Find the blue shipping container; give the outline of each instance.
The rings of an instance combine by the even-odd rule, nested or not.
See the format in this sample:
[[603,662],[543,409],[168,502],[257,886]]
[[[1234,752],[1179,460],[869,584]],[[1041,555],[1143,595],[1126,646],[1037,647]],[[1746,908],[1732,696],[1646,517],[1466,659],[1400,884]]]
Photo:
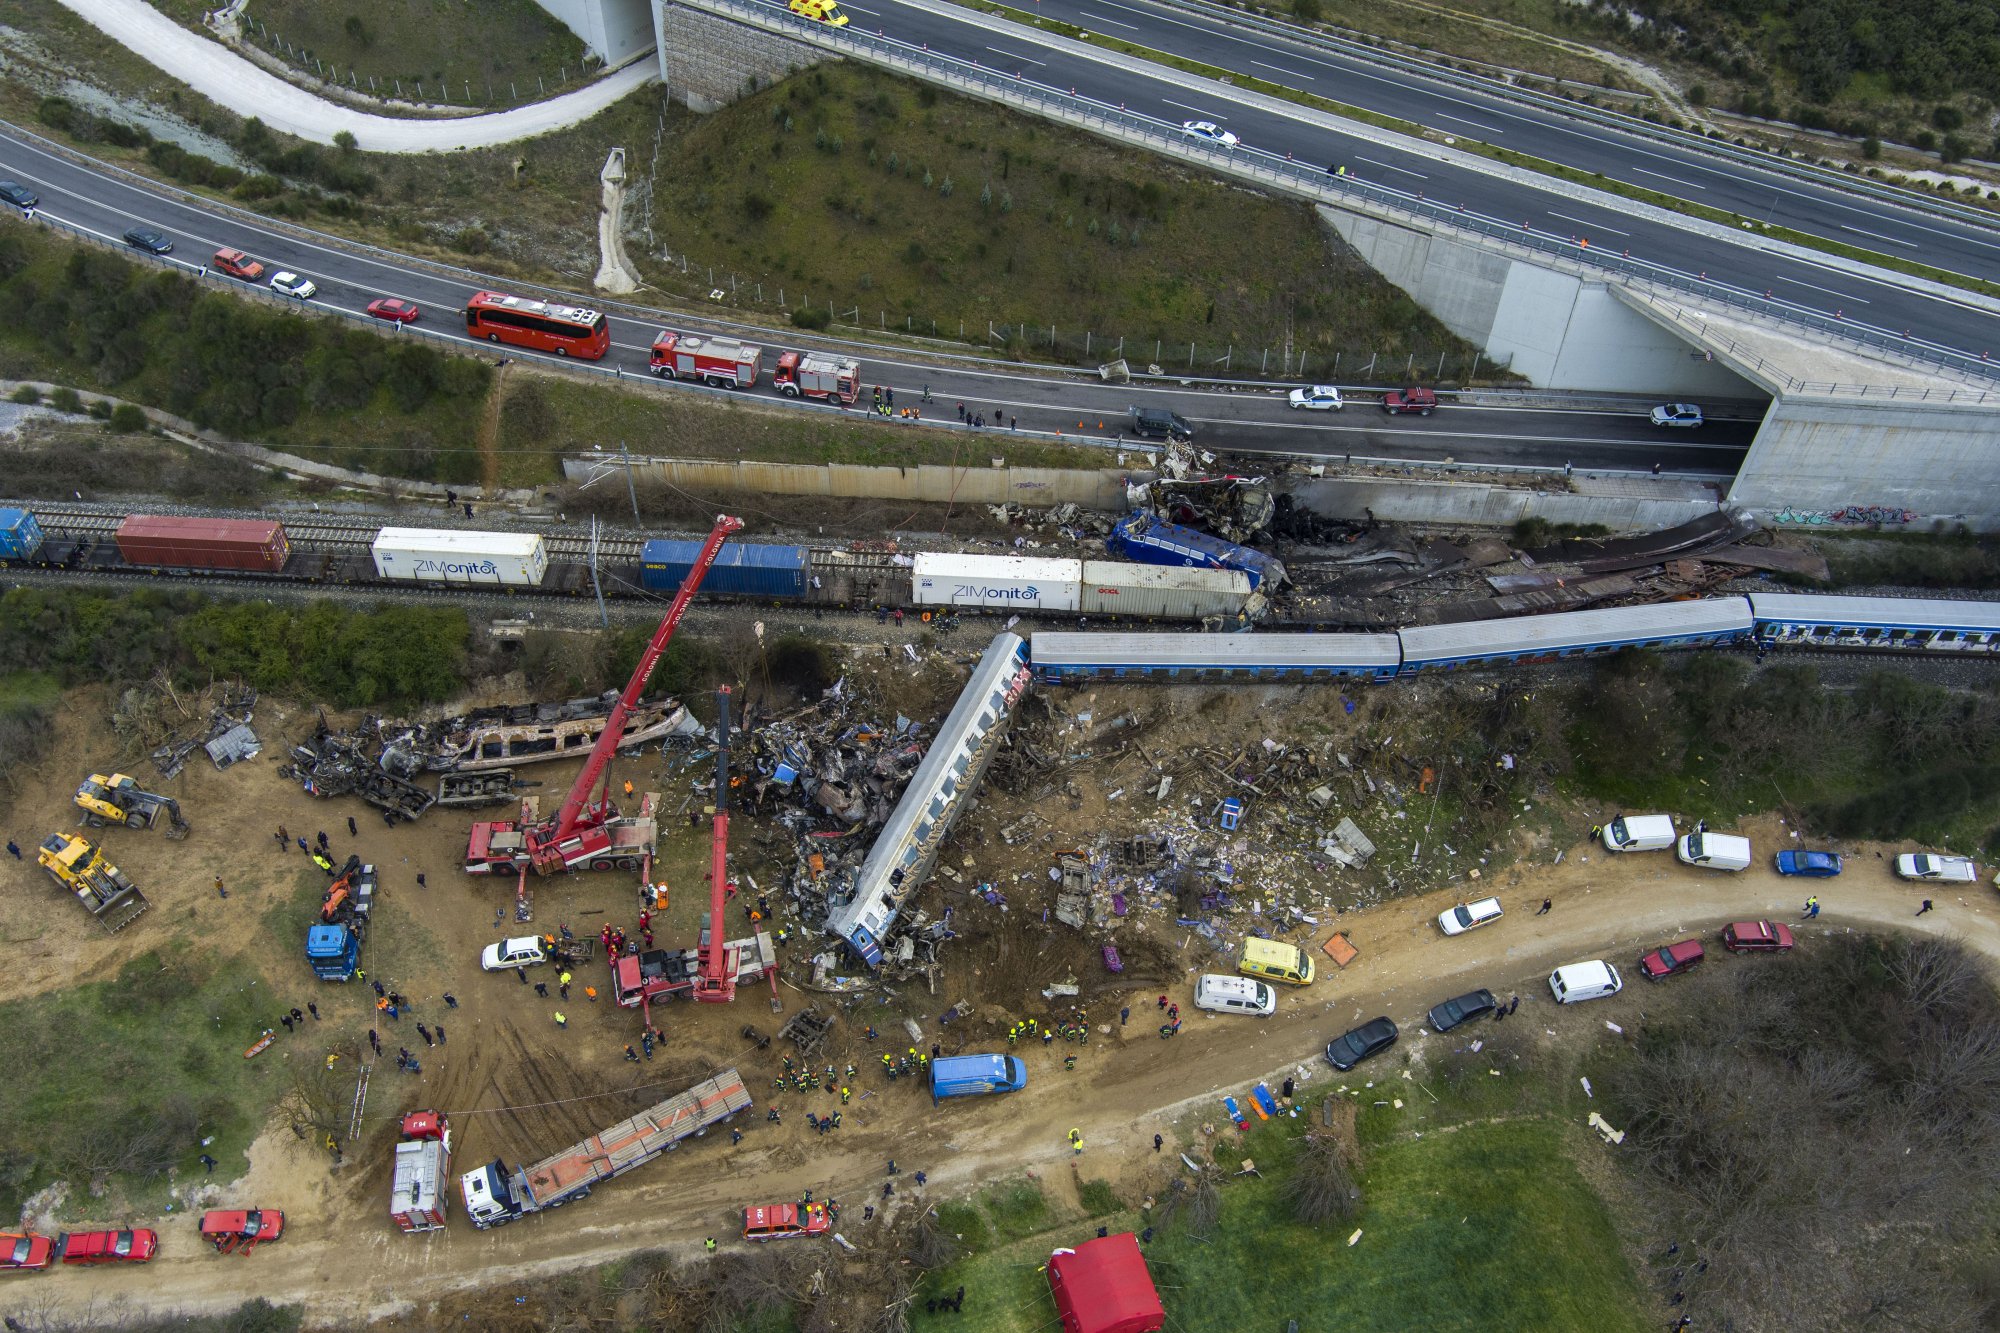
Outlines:
[[1255,590],[1268,578],[1274,587],[1285,579],[1283,563],[1266,554],[1193,529],[1160,521],[1144,513],[1134,513],[1119,521],[1105,544],[1110,553],[1140,563],[1161,565],[1240,570],[1248,576]]
[[[806,596],[808,553],[805,547],[728,543],[723,546],[702,585],[703,591],[716,594],[800,601]],[[702,547],[702,542],[653,539],[643,543],[641,554],[641,584],[646,590],[669,593],[677,591]]]
[[15,508],[0,509],[0,559],[13,560],[33,559],[40,551],[44,538],[36,517],[30,512]]

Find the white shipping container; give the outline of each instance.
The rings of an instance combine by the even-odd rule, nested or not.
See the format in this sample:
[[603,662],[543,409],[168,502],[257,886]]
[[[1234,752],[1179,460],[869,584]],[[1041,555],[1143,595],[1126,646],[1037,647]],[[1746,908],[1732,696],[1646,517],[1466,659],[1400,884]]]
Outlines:
[[389,528],[380,530],[372,548],[377,573],[384,578],[431,583],[488,584],[507,586],[539,586],[547,570],[547,555],[543,538],[538,534]]
[[1240,570],[1205,569],[1095,560],[1082,562],[1081,611],[1093,615],[1121,615],[1196,620],[1213,615],[1232,616],[1242,610],[1252,594],[1248,576]]
[[1022,612],[1075,612],[1079,609],[1081,565],[1077,560],[967,555],[951,553],[922,553],[915,556],[913,578],[914,602],[920,606],[960,606]]

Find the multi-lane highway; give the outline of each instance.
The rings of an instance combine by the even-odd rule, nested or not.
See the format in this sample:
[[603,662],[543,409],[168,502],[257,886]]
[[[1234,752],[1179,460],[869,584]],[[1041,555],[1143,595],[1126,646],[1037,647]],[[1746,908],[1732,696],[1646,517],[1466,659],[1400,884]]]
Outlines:
[[[1381,458],[1606,470],[1644,472],[1659,463],[1668,474],[1731,475],[1756,428],[1754,421],[1714,421],[1700,432],[1660,432],[1645,422],[1642,405],[1616,413],[1502,409],[1446,403],[1433,417],[1384,417],[1373,404],[1356,403],[1340,413],[1308,414],[1288,410],[1281,390],[1222,386],[1108,385],[1075,376],[1038,374],[1002,365],[943,365],[851,344],[844,349],[863,362],[865,383],[895,388],[898,407],[918,404],[925,385],[932,395],[923,417],[957,426],[956,404],[985,418],[989,432],[1004,415],[1008,430],[1060,432],[1114,440],[1131,404],[1168,405],[1195,423],[1203,446],[1340,460]],[[508,289],[505,279],[487,280],[266,222],[252,214],[79,163],[21,134],[0,129],[0,174],[30,183],[41,195],[40,213],[114,240],[136,222],[157,226],[175,240],[174,258],[199,266],[220,246],[241,248],[270,263],[304,273],[319,282],[317,305],[357,312],[378,296],[404,296],[424,308],[423,330],[464,342],[459,310],[480,285]],[[642,377],[653,335],[660,327],[699,328],[700,323],[627,307],[611,307],[613,350],[603,364]],[[775,346],[800,345],[774,330],[733,330]],[[509,347],[509,357],[535,356]]]
[[[1600,201],[1576,198],[1577,190],[1457,164],[1417,145],[1398,146],[1376,131],[1348,133],[1327,122],[1175,71],[1111,64],[1025,29],[932,0],[863,0],[846,4],[855,24],[893,38],[1167,121],[1210,120],[1241,137],[1243,148],[1339,167],[1368,182],[1558,236],[1586,238],[1591,244],[1831,316],[1978,354],[2000,351],[2000,301],[1914,288],[1893,272],[1859,272],[1856,265],[1780,253],[1751,234],[1725,242],[1609,196]],[[1436,80],[1325,44],[1243,29],[1186,8],[1111,0],[1037,0],[1044,16],[1249,77],[1603,175],[1608,179],[1900,259],[1980,278],[2000,277],[2000,222],[1910,209],[1650,137],[1609,130],[1509,96]]]

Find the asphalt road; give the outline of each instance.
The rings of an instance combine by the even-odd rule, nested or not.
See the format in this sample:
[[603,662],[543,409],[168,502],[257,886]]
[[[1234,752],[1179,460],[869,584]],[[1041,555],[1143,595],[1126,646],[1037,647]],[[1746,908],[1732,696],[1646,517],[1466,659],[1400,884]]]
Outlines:
[[[1339,413],[1299,413],[1285,407],[1282,391],[1139,385],[1109,386],[1079,377],[942,366],[862,347],[851,349],[864,363],[864,382],[894,388],[898,406],[916,405],[926,384],[934,401],[922,409],[926,420],[955,423],[957,402],[992,425],[1002,413],[1022,431],[1058,431],[1115,441],[1131,404],[1169,405],[1195,423],[1201,445],[1337,459],[1346,456],[1493,463],[1558,468],[1567,460],[1579,468],[1642,471],[1658,461],[1669,474],[1730,475],[1755,431],[1755,421],[1715,422],[1699,432],[1660,433],[1645,422],[1641,403],[1629,414],[1442,406],[1434,417],[1387,417],[1371,404],[1356,404]],[[0,172],[29,183],[41,194],[41,213],[113,240],[138,221],[159,227],[175,240],[174,259],[199,266],[220,246],[241,248],[272,265],[305,273],[320,285],[315,304],[356,312],[381,295],[404,296],[424,308],[423,329],[465,344],[457,312],[479,284],[386,253],[361,251],[329,237],[314,238],[196,198],[87,168],[0,129]],[[661,327],[695,328],[687,321],[632,312],[612,315],[613,351],[602,364],[643,376],[653,335]],[[517,359],[539,359],[539,354],[512,347],[495,350]],[[234,281],[211,274],[209,281],[228,288]],[[672,386],[682,392],[717,393],[691,386]],[[782,401],[766,386],[757,394]]]
[[[1243,149],[1344,167],[1361,180],[1560,237],[1580,237],[1597,246],[1826,315],[1930,341],[1975,355],[2000,351],[2000,312],[1989,302],[1909,290],[1894,273],[1865,277],[1827,263],[1793,259],[1766,250],[1753,235],[1731,245],[1637,216],[1615,200],[1589,204],[1537,184],[1521,184],[1251,106],[1221,87],[1172,71],[1128,71],[1046,45],[1030,28],[996,33],[982,15],[897,0],[843,1],[856,23],[883,35],[1156,117],[1174,127],[1187,120],[1211,121],[1241,137]],[[1419,124],[1434,130],[1604,174],[1605,178],[1902,259],[1989,279],[2000,269],[2000,223],[1963,222],[1910,210],[1564,117],[1496,94],[1484,95],[1326,48],[1245,31],[1186,11],[1118,0],[1037,0],[1039,13],[1092,31]]]

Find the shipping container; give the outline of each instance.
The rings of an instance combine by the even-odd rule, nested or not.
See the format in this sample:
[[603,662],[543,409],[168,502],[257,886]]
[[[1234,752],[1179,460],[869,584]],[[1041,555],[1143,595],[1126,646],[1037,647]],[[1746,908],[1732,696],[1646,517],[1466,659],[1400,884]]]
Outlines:
[[914,558],[913,601],[918,606],[959,606],[1021,612],[1076,612],[1080,606],[1081,562],[1075,560],[921,552]]
[[34,513],[20,509],[0,508],[0,560],[31,560],[38,554],[43,543],[43,534]]
[[1172,567],[1181,566],[1207,568],[1240,569],[1248,575],[1253,589],[1261,589],[1264,582],[1270,579],[1273,590],[1285,581],[1285,567],[1273,556],[1185,526],[1168,523],[1146,513],[1133,513],[1117,523],[1106,543],[1109,553],[1133,561]]
[[125,518],[114,537],[125,562],[140,565],[275,572],[282,570],[290,551],[283,525],[269,520],[242,520],[136,515]]
[[544,540],[539,534],[389,528],[380,530],[371,550],[379,577],[423,582],[520,587],[540,586],[548,564]]
[[1252,592],[1248,576],[1240,570],[1221,570],[1102,561],[1083,561],[1082,566],[1081,610],[1088,615],[1116,615],[1197,620],[1210,616],[1234,616],[1246,607]]
[[[807,548],[730,542],[723,545],[702,585],[702,593],[801,601],[807,593],[809,554]],[[641,549],[641,586],[647,590],[671,594],[677,591],[702,547],[702,541],[646,540]]]

